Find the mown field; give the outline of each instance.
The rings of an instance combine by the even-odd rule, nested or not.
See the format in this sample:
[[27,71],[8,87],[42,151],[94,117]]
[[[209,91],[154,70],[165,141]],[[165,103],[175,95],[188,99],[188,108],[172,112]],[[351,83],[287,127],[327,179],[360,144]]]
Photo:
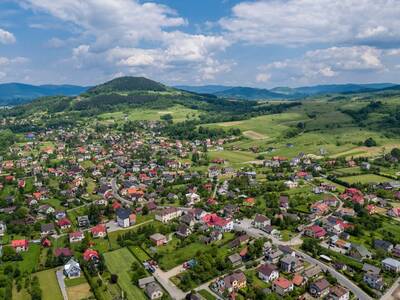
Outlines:
[[136,300],[147,299],[142,290],[137,286],[132,283],[130,273],[130,269],[133,262],[137,261],[127,248],[123,248],[118,250],[110,252],[104,253],[105,262],[108,269],[111,273],[118,275],[118,284],[125,293],[126,299]]
[[370,183],[380,183],[387,182],[391,181],[391,179],[381,176],[373,174],[360,174],[362,175],[353,176],[341,177],[340,180],[344,181],[350,184],[357,183],[367,184]]

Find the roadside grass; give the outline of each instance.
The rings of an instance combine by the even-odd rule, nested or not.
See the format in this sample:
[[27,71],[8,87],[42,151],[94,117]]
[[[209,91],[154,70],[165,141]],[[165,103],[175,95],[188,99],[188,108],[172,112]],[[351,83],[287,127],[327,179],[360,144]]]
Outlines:
[[208,291],[204,289],[202,290],[201,290],[198,292],[201,296],[207,300],[214,300],[218,299],[214,296]]
[[147,299],[142,290],[137,286],[132,283],[130,272],[130,269],[133,262],[137,261],[127,248],[123,248],[118,250],[110,252],[104,253],[105,262],[108,269],[112,274],[118,274],[118,284],[123,291],[125,292],[125,296],[129,299],[136,300],[143,300]]
[[61,300],[63,299],[58,283],[56,276],[56,269],[50,269],[48,270],[39,272],[34,274],[34,276],[37,276],[42,290],[42,299],[45,300]]

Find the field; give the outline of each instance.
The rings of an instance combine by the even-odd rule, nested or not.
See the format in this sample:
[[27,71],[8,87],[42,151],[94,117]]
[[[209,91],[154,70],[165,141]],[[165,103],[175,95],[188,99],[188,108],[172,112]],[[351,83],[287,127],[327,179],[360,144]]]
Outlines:
[[104,256],[106,265],[109,271],[114,274],[118,274],[118,284],[125,293],[125,295],[128,299],[137,300],[143,299],[143,300],[147,299],[141,289],[135,285],[132,284],[131,277],[129,273],[132,263],[136,261],[134,257],[127,248],[123,248],[118,250],[110,252],[105,253]]
[[343,177],[341,177],[340,180],[344,181],[350,184],[357,183],[367,184],[370,183],[379,183],[388,182],[392,180],[385,177],[373,174],[360,174],[362,175]]
[[212,295],[209,291],[205,290],[200,290],[199,293],[204,299],[209,300],[215,300],[216,298],[216,297]]
[[82,284],[76,285],[72,287],[68,287],[67,290],[68,298],[71,299],[86,299],[92,296],[92,291],[91,293],[90,287],[88,283],[84,283]]
[[[245,120],[232,122],[208,124],[209,127],[226,129],[235,128],[240,128],[245,138],[227,145],[225,147],[234,146],[245,150],[255,146],[260,148],[260,152],[268,156],[278,155],[292,157],[301,152],[313,154],[319,156],[321,149],[331,157],[370,156],[376,155],[400,145],[400,139],[386,138],[383,133],[369,129],[356,127],[353,123],[351,117],[339,111],[338,109],[349,104],[351,108],[361,107],[365,103],[353,102],[347,99],[347,102],[330,102],[320,101],[303,102],[303,106],[295,107],[281,114],[260,116]],[[299,122],[305,122],[306,130],[288,138],[287,134],[294,129]],[[378,146],[369,148],[361,145],[369,136],[378,142]],[[267,148],[273,148],[273,152],[267,152]],[[289,142],[292,147],[286,147]]]
[[33,274],[38,277],[39,281],[42,291],[42,299],[45,300],[61,300],[63,299],[58,283],[55,272],[57,271],[54,269],[44,271]]
[[159,120],[162,116],[167,114],[171,114],[174,122],[181,122],[190,119],[197,118],[200,112],[180,105],[176,105],[165,110],[141,109],[135,109],[128,111],[121,112],[106,113],[102,114],[97,117],[98,120],[104,123],[117,123],[128,120],[132,121],[139,120],[144,120],[155,121]]

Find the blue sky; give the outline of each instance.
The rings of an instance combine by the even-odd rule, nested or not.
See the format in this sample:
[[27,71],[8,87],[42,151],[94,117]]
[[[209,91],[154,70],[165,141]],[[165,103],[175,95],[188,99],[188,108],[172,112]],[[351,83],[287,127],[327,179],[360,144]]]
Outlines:
[[0,82],[53,83],[68,83],[86,85],[96,84],[121,75],[144,76],[172,85],[220,84],[265,87],[290,86],[337,83],[399,82],[400,68],[400,6],[398,0],[176,0],[141,1],[132,0],[4,0],[0,2]]

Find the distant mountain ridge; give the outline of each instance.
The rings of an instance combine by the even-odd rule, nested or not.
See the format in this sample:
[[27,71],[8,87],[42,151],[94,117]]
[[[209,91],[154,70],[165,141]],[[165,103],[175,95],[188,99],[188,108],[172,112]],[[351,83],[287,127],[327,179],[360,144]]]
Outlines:
[[229,97],[253,100],[274,99],[300,99],[311,96],[326,94],[339,94],[354,93],[375,92],[377,91],[394,89],[395,90],[400,89],[400,86],[392,83],[374,83],[370,84],[339,84],[325,85],[307,86],[294,88],[286,87],[276,87],[271,89],[267,89],[248,87],[237,87],[218,85],[194,86],[178,86],[177,88],[188,91],[200,93],[210,93],[222,97]]
[[73,96],[78,95],[86,91],[88,87],[73,85],[34,85],[18,83],[7,83],[3,84],[0,84],[0,105],[14,105],[29,102],[34,99],[39,97],[60,95],[67,96]]

